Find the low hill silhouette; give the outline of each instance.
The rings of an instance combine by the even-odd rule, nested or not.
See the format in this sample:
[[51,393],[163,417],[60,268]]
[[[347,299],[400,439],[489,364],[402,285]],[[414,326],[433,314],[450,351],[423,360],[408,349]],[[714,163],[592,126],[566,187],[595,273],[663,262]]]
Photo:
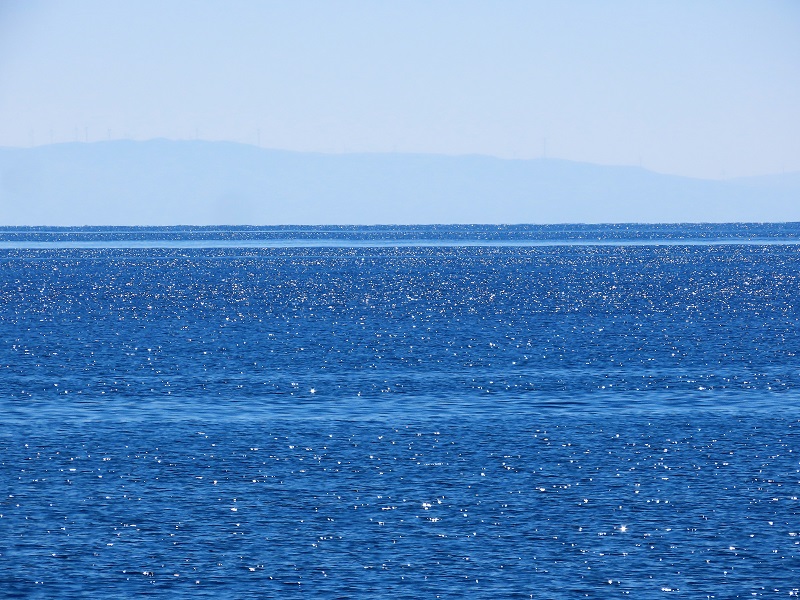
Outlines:
[[150,140],[59,144],[29,148],[0,148],[0,225],[69,225],[340,224],[733,222],[800,221],[800,173],[719,181],[663,175],[640,168],[604,166],[553,159],[509,160],[477,155],[455,156],[412,154],[321,154],[273,150],[226,142]]

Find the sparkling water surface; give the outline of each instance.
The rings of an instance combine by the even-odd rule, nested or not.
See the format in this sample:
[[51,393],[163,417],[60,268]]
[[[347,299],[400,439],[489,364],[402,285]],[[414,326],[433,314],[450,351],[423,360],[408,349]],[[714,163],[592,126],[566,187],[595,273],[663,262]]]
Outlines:
[[786,597],[800,594],[800,457],[798,281],[800,224],[687,226],[557,226],[546,227],[23,229],[0,229],[0,588],[7,597],[78,597],[152,595],[227,597],[559,597]]

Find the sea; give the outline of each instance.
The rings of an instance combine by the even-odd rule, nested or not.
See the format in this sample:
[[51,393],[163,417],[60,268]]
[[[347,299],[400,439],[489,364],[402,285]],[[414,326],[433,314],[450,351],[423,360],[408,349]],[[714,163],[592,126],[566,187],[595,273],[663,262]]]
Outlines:
[[0,596],[7,598],[82,598],[154,596],[205,598],[747,598],[800,596],[800,223],[770,224],[304,227],[0,228]]

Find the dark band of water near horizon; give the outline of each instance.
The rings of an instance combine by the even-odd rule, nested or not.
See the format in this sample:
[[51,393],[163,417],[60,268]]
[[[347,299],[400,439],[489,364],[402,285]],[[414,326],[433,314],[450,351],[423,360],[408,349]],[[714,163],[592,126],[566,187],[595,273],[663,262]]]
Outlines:
[[800,243],[800,223],[739,223],[735,224],[610,224],[518,225],[413,225],[332,226],[128,227],[0,227],[0,249],[183,248],[282,248],[305,247],[452,247],[465,246],[488,247],[532,247],[586,245],[637,246],[660,245],[792,245]]

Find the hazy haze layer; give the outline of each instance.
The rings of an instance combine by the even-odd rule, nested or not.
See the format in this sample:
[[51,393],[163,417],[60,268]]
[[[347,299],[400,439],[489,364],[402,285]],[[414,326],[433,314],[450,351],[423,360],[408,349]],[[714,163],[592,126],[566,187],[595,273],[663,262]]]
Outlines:
[[711,181],[664,175],[633,167],[612,167],[550,159],[508,160],[476,155],[458,156],[407,154],[349,154],[335,155],[268,150],[235,143],[155,140],[60,144],[29,149],[0,148],[0,225],[27,225],[388,224],[463,223],[552,223],[800,221],[800,174],[723,181]]

